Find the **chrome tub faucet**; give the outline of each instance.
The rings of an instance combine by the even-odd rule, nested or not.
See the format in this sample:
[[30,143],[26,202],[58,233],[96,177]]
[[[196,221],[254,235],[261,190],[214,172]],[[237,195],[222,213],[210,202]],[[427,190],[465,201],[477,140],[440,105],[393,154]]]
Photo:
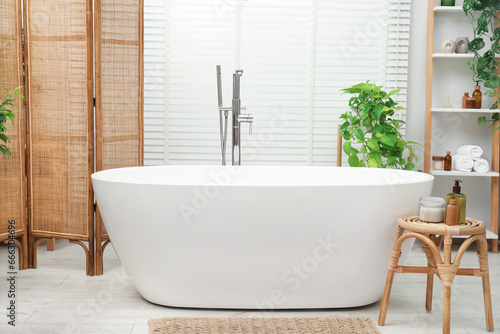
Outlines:
[[223,107],[222,98],[221,70],[221,66],[217,65],[216,69],[217,73],[218,104],[220,123],[220,132],[222,156],[222,164],[226,166],[226,144],[227,138],[228,116],[230,110],[232,113],[232,165],[241,165],[241,123],[245,122],[249,123],[249,133],[252,134],[253,114],[241,114],[242,110],[246,111],[246,108],[241,107],[240,88],[240,80],[244,70],[236,70],[233,75],[233,92],[232,107]]

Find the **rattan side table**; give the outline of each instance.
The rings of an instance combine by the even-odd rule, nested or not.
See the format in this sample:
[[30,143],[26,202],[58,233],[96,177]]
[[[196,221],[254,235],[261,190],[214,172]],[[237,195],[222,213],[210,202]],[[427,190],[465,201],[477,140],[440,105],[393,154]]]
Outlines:
[[[427,283],[425,309],[429,312],[432,308],[433,280],[435,273],[440,278],[443,285],[443,334],[450,334],[450,327],[451,285],[455,275],[480,276],[482,280],[486,325],[488,331],[494,331],[489,275],[486,230],[484,222],[467,217],[466,223],[455,226],[448,226],[443,223],[428,223],[420,221],[417,215],[408,215],[398,219],[396,235],[389,265],[385,288],[378,321],[378,325],[384,325],[394,276],[395,273],[420,273],[427,274]],[[408,266],[399,266],[398,264],[401,254],[401,245],[407,238],[419,238],[422,242],[422,249],[426,256],[428,263],[428,267]],[[479,268],[459,268],[460,262],[464,253],[473,242],[477,243],[477,251],[479,262]],[[452,236],[470,235],[460,247],[453,261],[451,259]],[[441,244],[444,244],[444,259],[441,258],[440,251]],[[405,230],[409,231],[403,234]]]

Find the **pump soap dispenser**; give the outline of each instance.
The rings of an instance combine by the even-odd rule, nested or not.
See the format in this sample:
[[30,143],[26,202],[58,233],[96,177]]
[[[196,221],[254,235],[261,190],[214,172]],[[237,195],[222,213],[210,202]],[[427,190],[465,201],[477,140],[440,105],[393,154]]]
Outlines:
[[455,180],[455,186],[453,186],[453,192],[448,194],[446,198],[446,205],[450,204],[450,199],[455,199],[459,210],[458,215],[458,224],[460,224],[465,223],[466,213],[466,196],[462,193],[461,192],[460,182],[463,182],[459,179]]

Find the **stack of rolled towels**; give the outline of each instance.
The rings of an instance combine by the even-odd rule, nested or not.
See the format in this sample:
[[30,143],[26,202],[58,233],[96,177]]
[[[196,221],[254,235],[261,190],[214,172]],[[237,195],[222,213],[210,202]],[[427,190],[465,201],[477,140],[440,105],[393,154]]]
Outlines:
[[483,151],[480,146],[472,145],[464,145],[457,148],[456,154],[452,156],[452,169],[463,172],[470,172],[472,171],[484,173],[488,172],[490,170],[490,166],[487,160],[481,158]]

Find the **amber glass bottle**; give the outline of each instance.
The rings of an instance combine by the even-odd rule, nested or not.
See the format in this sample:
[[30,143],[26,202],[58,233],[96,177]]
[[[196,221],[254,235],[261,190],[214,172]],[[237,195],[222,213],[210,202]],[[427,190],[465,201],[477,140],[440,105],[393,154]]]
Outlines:
[[481,109],[482,103],[482,94],[480,90],[479,82],[477,82],[477,85],[473,88],[475,89],[472,96],[475,100],[475,108],[477,109]]
[[464,95],[462,99],[462,108],[465,109],[466,107],[466,101],[468,97],[469,99],[469,93],[467,92],[465,93],[464,94]]
[[448,151],[447,150],[444,162],[444,170],[447,171],[451,171],[452,167],[452,158],[450,154],[452,152]]

